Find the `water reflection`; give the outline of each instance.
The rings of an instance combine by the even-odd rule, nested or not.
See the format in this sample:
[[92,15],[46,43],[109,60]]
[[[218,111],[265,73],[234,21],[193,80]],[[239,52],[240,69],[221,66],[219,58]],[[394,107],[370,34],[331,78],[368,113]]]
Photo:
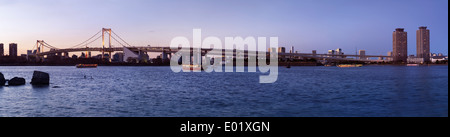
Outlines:
[[275,84],[262,84],[258,82],[259,74],[255,73],[174,73],[167,67],[99,67],[95,69],[77,69],[73,67],[0,67],[0,71],[7,77],[18,76],[30,80],[34,70],[42,70],[51,74],[50,86],[33,86],[28,83],[24,86],[12,87],[0,87],[0,116],[226,116],[361,116],[448,116],[448,66],[418,67],[378,66],[367,66],[369,67],[343,69],[331,67],[294,67],[290,69],[280,68],[279,79]]
[[51,86],[49,85],[33,85],[30,87],[34,90],[32,91],[45,91],[43,90],[48,91],[49,90]]

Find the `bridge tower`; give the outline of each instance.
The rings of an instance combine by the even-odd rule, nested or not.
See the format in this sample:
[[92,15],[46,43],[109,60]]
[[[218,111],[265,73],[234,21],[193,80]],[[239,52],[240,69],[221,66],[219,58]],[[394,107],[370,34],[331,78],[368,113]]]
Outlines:
[[40,60],[44,58],[44,56],[42,55],[38,55],[43,52],[44,52],[44,47],[46,46],[44,40],[37,40],[36,45],[36,54],[35,58],[36,56],[36,61],[42,61]]
[[36,45],[36,54],[38,54],[42,52],[44,47],[43,44],[44,41],[42,40],[37,40]]
[[104,58],[105,46],[105,32],[109,34],[109,47],[108,51],[109,55],[108,59],[111,63],[111,55],[112,57],[111,53],[112,55],[111,48],[112,48],[111,45],[111,38],[112,32],[111,28],[102,28],[102,49],[103,47],[102,54],[102,59]]

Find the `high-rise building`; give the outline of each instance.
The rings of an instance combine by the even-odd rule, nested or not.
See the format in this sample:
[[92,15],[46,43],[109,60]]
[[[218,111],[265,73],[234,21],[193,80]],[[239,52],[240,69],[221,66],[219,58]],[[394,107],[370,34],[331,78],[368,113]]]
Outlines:
[[285,50],[286,52],[286,48],[284,47],[279,47],[278,49],[278,53],[286,53]]
[[417,48],[416,46],[417,56],[419,58],[423,58],[424,60],[424,62],[428,62],[432,61],[430,59],[430,32],[427,28],[426,26],[422,26],[418,28],[420,29],[416,31],[416,41]]
[[290,52],[290,53],[294,53],[295,51],[294,50],[294,46],[292,46]]
[[366,56],[366,51],[364,50],[359,50],[360,59],[367,59]]
[[407,61],[408,56],[407,49],[407,32],[405,32],[403,28],[397,28],[396,31],[393,32],[393,61],[396,62],[401,62],[406,63]]
[[4,56],[4,44],[2,43],[0,43],[0,57]]
[[10,43],[9,46],[9,56],[12,57],[17,57],[17,43]]

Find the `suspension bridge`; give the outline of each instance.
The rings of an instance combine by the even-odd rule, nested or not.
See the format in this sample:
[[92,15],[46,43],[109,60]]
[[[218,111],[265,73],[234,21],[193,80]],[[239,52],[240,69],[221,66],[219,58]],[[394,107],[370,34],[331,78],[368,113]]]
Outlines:
[[[61,56],[69,56],[69,52],[102,52],[102,59],[107,59],[111,62],[111,57],[113,52],[122,52],[129,51],[137,53],[145,53],[152,52],[161,53],[163,59],[169,59],[172,55],[179,51],[179,49],[172,49],[169,47],[167,47],[132,46],[113,31],[109,28],[102,28],[102,30],[98,32],[94,35],[88,39],[80,43],[69,48],[59,48],[48,43],[43,40],[37,40],[35,48],[36,48],[36,58],[44,58],[44,56],[54,55]],[[349,61],[372,62],[381,62],[388,61],[384,59],[392,58],[391,56],[373,55],[341,55],[327,54],[305,53],[278,53],[279,58],[285,59],[286,58],[311,58],[319,60],[342,61]],[[244,53],[244,56],[248,57],[251,56],[258,56],[257,52],[250,52],[246,50],[242,51],[232,50],[213,51],[213,49],[206,49],[204,48],[200,50],[202,55],[202,56],[209,55],[217,55],[225,57],[225,52],[233,52],[233,57],[236,57],[237,53]],[[101,38],[101,46],[91,46]],[[105,43],[105,38],[108,38],[108,44]],[[112,45],[113,41],[120,46]],[[375,60],[369,58],[384,58]],[[109,56],[105,57],[105,53],[108,53]],[[271,53],[267,52],[265,53],[268,55]],[[355,57],[353,58],[347,58],[349,57]]]

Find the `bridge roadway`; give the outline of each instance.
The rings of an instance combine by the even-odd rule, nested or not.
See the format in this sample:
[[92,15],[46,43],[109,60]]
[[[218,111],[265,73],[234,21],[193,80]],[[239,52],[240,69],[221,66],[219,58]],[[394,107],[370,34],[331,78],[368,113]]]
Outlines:
[[[380,60],[358,59],[350,59],[346,57],[350,57],[371,58],[380,58],[378,57],[387,58],[392,58],[391,56],[373,55],[367,55],[363,56],[359,55],[335,55],[323,54],[301,53],[278,53],[278,56],[288,56],[293,57],[291,56],[307,58],[322,59],[332,60],[353,61],[376,62],[382,62],[386,60]],[[53,54],[71,52],[82,52],[87,51],[102,52],[112,52],[123,51],[123,47],[107,48],[103,48],[97,47],[99,48],[76,48],[58,49],[40,53],[38,53],[38,56],[50,55]],[[132,51],[139,52],[139,51],[144,52],[154,52],[167,53],[169,54],[178,52],[180,50],[173,50],[167,47],[125,47]],[[220,55],[225,56],[226,52],[231,52],[231,50],[224,50],[217,52],[212,51],[212,49],[202,49],[202,55],[205,55],[207,53],[210,55]],[[259,53],[256,52],[248,53],[248,51],[237,50],[233,50],[233,56],[237,56],[236,55],[237,52],[241,56],[243,52],[245,56],[255,56]]]

